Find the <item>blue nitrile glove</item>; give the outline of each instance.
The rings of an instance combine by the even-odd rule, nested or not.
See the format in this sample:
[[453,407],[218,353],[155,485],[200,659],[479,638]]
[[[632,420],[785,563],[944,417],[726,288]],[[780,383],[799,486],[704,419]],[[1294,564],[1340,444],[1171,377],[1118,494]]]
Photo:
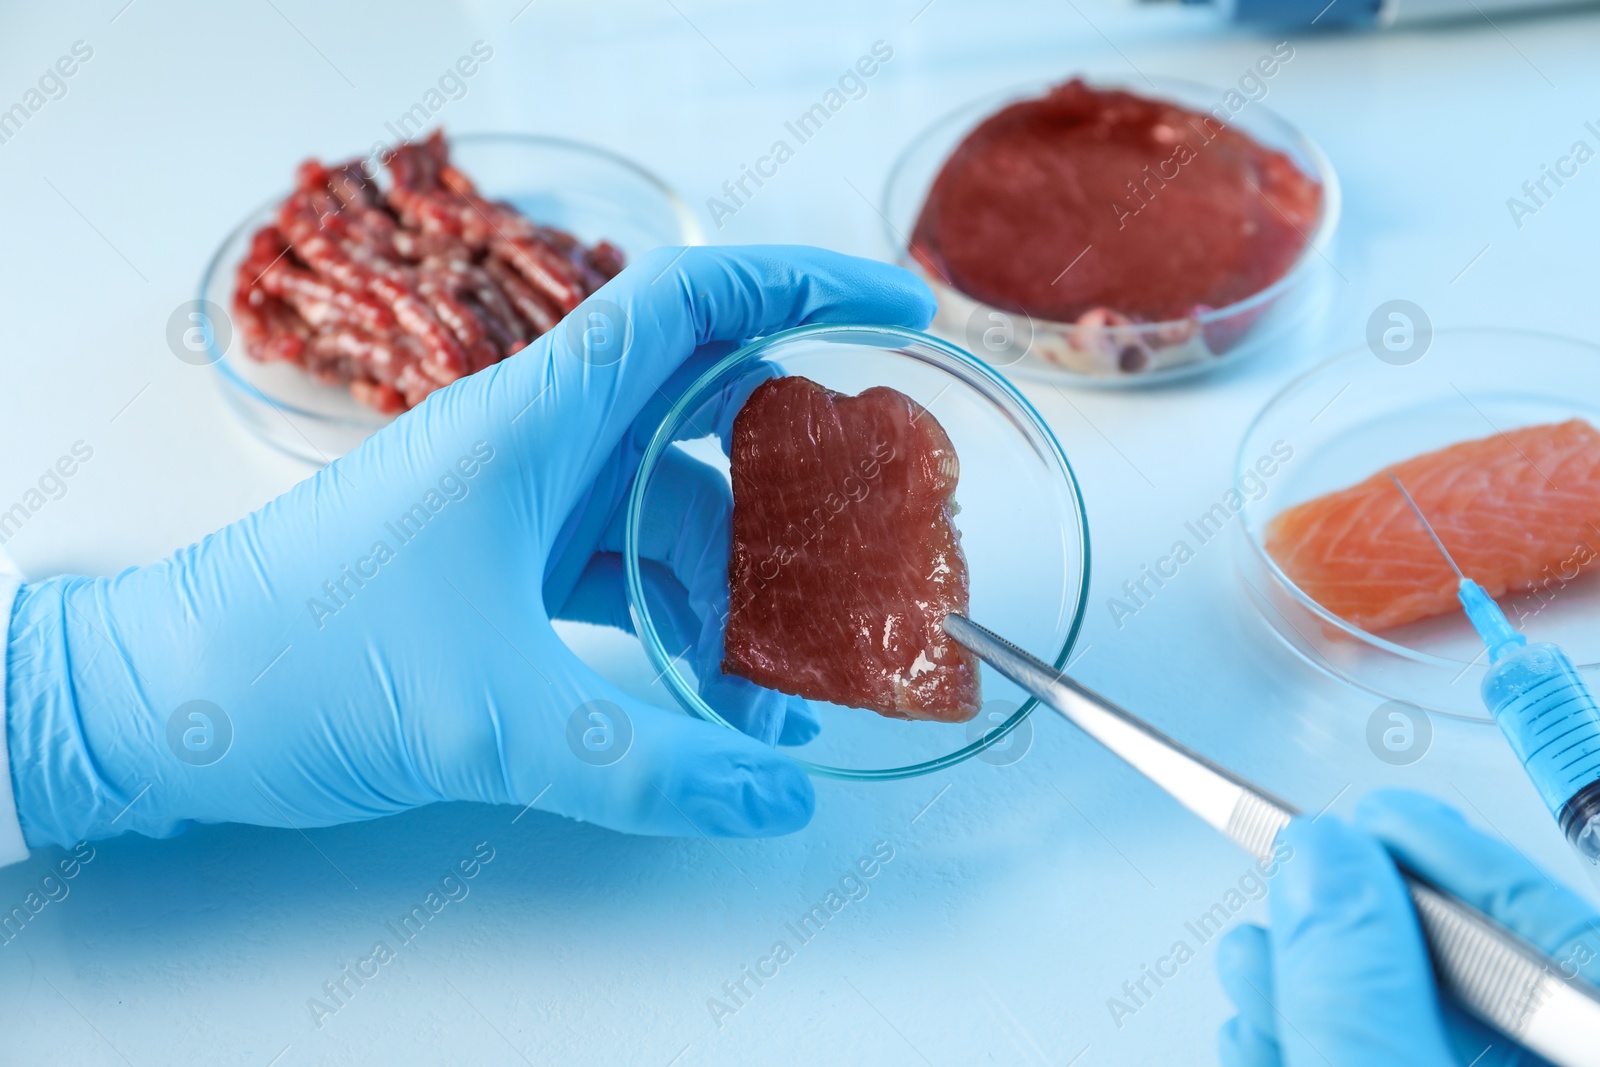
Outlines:
[[[439,392],[343,458],[246,518],[158,563],[102,580],[63,576],[21,588],[8,632],[7,734],[18,813],[29,845],[64,844],[128,831],[169,836],[192,820],[306,827],[366,819],[444,799],[530,805],[628,832],[752,836],[792,832],[810,819],[814,792],[799,766],[756,739],[628,698],[576,659],[551,628],[552,616],[621,621],[618,512],[641,452],[670,401],[717,357],[749,338],[814,321],[927,324],[933,298],[908,272],[810,248],[659,249],[624,272],[528,350]],[[669,475],[683,486],[675,511],[647,533],[653,586],[686,642],[717,643],[726,584],[728,491],[695,464],[675,460]],[[785,725],[788,700],[734,679],[713,679],[709,689],[726,714],[766,740],[815,731],[804,719]],[[725,429],[752,379],[703,412],[704,427]]]
[[1425,877],[1488,914],[1547,953],[1571,976],[1600,979],[1600,916],[1574,893],[1555,883],[1510,846],[1471,827],[1454,809],[1424,794],[1390,790],[1368,795],[1357,807],[1353,827],[1332,818],[1291,822],[1283,837],[1295,850],[1276,878],[1270,897],[1271,932],[1250,924],[1231,931],[1219,946],[1217,964],[1222,983],[1240,1014],[1225,1025],[1220,1036],[1221,1060],[1229,1067],[1498,1067],[1545,1062],[1440,1001],[1415,915],[1390,853]]

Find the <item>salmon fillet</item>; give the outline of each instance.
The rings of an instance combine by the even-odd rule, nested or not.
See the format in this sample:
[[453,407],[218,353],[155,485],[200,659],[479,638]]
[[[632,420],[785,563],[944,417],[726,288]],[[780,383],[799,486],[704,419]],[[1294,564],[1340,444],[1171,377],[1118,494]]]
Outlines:
[[1564,422],[1533,426],[1449,446],[1393,465],[1358,484],[1287,509],[1269,521],[1266,534],[1266,550],[1295,584],[1329,611],[1368,631],[1379,631],[1458,609],[1457,579],[1388,475],[1399,477],[1464,573],[1495,597],[1526,590],[1553,573],[1568,581],[1584,566],[1600,558],[1600,432],[1581,418]]
[[931,414],[902,392],[880,386],[849,397],[798,376],[771,379],[757,388],[735,418],[730,452],[734,502],[729,606],[723,669],[780,692],[878,712],[887,717],[964,723],[979,711],[979,669],[974,657],[945,634],[941,625],[947,613],[968,613],[968,570],[952,515],[959,468],[952,442]]

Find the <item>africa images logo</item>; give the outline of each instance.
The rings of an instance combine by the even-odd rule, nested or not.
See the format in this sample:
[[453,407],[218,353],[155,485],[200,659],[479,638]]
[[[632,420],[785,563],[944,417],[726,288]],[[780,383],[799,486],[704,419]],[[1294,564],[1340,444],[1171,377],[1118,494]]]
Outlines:
[[169,748],[180,761],[195,767],[209,766],[221,760],[231,748],[234,735],[230,717],[217,704],[204,700],[190,700],[174,710],[167,722],[166,737]]

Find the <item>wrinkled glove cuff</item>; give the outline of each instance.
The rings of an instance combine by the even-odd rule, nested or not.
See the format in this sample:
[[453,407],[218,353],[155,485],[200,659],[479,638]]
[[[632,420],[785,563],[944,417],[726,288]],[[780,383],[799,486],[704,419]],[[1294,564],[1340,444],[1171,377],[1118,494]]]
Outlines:
[[[29,853],[20,824],[11,768],[7,730],[0,730],[0,867],[27,859]],[[8,633],[15,598],[22,580],[8,556],[0,551],[0,623]],[[0,656],[0,694],[6,693],[7,667],[7,656]]]
[[95,643],[107,640],[83,614],[94,609],[93,579],[63,577],[21,585],[15,594],[6,641],[6,736],[12,789],[22,836],[28,847],[72,846],[77,842],[108,837],[138,826],[119,821],[132,800],[105,780],[90,751],[79,710],[80,686],[91,694],[103,688],[96,679],[116,653]]

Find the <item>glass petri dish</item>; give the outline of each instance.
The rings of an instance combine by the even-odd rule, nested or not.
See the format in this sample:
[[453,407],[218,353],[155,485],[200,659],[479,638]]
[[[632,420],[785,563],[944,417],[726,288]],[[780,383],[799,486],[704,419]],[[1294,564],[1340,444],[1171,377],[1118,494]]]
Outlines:
[[[1241,301],[1179,320],[1121,325],[1097,325],[1052,321],[993,306],[973,298],[931,273],[910,253],[908,243],[931,186],[951,154],[977,125],[1009,104],[1041,96],[1060,81],[1031,83],[981,97],[945,115],[914,137],[891,168],[882,208],[886,237],[899,264],[923,277],[938,297],[938,312],[931,328],[935,334],[961,344],[1010,375],[1078,386],[1128,386],[1161,383],[1205,372],[1278,345],[1326,304],[1332,243],[1341,209],[1340,186],[1330,161],[1316,144],[1264,105],[1252,102],[1230,117],[1230,126],[1285,155],[1323,188],[1322,212],[1292,268],[1274,283]],[[1087,78],[1093,88],[1122,90],[1204,111],[1220,106],[1229,91],[1175,79],[1130,82],[1112,78]],[[1080,249],[1063,249],[1064,268]]]
[[[1600,427],[1600,348],[1544,333],[1463,328],[1436,332],[1421,358],[1404,365],[1390,364],[1365,346],[1338,356],[1294,381],[1267,404],[1244,435],[1234,470],[1238,486],[1277,443],[1294,453],[1268,480],[1265,495],[1244,502],[1238,546],[1239,570],[1245,593],[1280,642],[1317,668],[1375,696],[1470,720],[1492,722],[1478,694],[1487,667],[1481,642],[1460,612],[1372,634],[1333,616],[1297,587],[1266,553],[1263,541],[1266,523],[1285,508],[1357,482],[1395,462],[1454,443],[1524,426],[1581,417]],[[1552,641],[1564,647],[1592,688],[1600,686],[1600,575],[1584,574],[1568,581],[1557,575],[1534,590],[1499,599],[1509,619],[1533,639]]]
[[[620,155],[576,141],[518,133],[469,133],[450,136],[452,160],[487,197],[509,201],[530,219],[568,231],[589,244],[605,238],[621,249],[629,262],[658,246],[703,244],[703,233],[689,208],[666,183]],[[233,329],[206,331],[206,341],[222,395],[243,426],[264,443],[318,466],[346,453],[393,419],[356,402],[344,387],[320,383],[293,365],[252,361]],[[287,190],[252,212],[226,238],[205,267],[198,296],[224,315],[231,313],[237,266],[246,256],[253,233],[273,218]],[[379,175],[380,184],[387,185],[387,173]]]
[[[972,615],[1045,661],[1065,668],[1083,622],[1089,575],[1088,529],[1077,480],[1059,443],[1029,402],[995,371],[965,351],[919,331],[881,327],[813,325],[772,335],[729,355],[709,370],[673,405],[645,451],[628,503],[624,560],[629,602],[638,635],[663,683],[684,711],[733,729],[700,695],[692,665],[682,651],[664,645],[643,590],[638,532],[659,499],[652,491],[654,476],[667,449],[683,448],[728,475],[728,461],[715,438],[689,426],[691,414],[762,361],[848,395],[885,384],[912,396],[940,421],[961,460],[957,523],[969,568]],[[984,709],[972,723],[955,724],[887,719],[870,711],[813,701],[822,731],[808,743],[783,749],[814,775],[843,779],[884,780],[912,777],[953,765],[1002,743],[1027,719],[1037,702],[984,664],[980,670]]]

